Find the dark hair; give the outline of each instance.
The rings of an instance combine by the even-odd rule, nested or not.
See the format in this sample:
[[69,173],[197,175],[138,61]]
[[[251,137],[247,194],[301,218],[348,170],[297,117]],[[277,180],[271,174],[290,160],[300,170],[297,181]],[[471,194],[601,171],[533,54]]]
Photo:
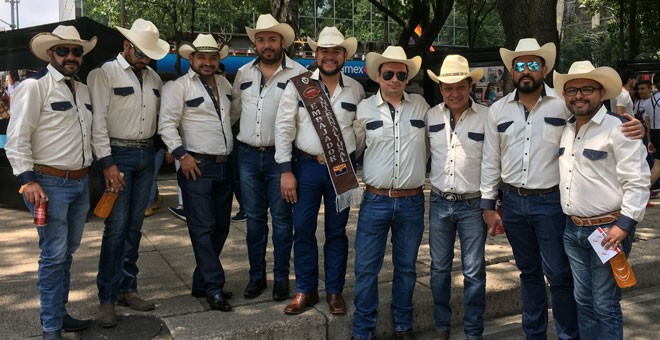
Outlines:
[[630,79],[635,79],[635,74],[633,70],[629,69],[622,69],[618,71],[618,72],[622,82],[624,84]]
[[647,85],[649,87],[653,86],[652,85],[651,81],[649,80],[641,80],[636,83],[636,87],[638,87],[640,85]]

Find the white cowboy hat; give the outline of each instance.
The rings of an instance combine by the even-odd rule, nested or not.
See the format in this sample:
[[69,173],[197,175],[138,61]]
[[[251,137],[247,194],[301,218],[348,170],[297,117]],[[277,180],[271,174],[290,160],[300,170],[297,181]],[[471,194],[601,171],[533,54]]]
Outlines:
[[283,38],[283,44],[285,48],[289,47],[293,42],[295,38],[295,33],[291,26],[285,23],[280,23],[270,14],[261,14],[257,20],[256,26],[254,29],[249,27],[245,27],[248,36],[253,44],[255,41],[255,37],[256,33],[263,32],[274,32],[280,34]]
[[332,27],[326,27],[320,32],[318,42],[315,41],[308,37],[307,41],[311,49],[314,51],[319,47],[327,48],[332,47],[336,47],[338,46],[344,48],[347,52],[348,59],[352,57],[357,50],[357,39],[353,37],[345,39],[343,34],[335,27],[331,26]]
[[220,59],[224,59],[228,54],[229,50],[228,45],[223,46],[222,49],[219,49],[219,45],[215,38],[210,34],[199,34],[192,44],[188,43],[185,43],[180,46],[178,52],[181,57],[186,59],[190,59],[190,55],[195,52],[208,53],[217,53],[220,55]]
[[535,38],[524,38],[519,41],[514,52],[505,48],[500,48],[500,54],[504,65],[511,73],[512,69],[513,60],[520,56],[531,55],[540,57],[545,60],[545,66],[547,66],[548,72],[554,68],[556,56],[556,45],[552,42],[544,44],[541,48]]
[[95,36],[88,40],[82,40],[77,29],[73,26],[58,25],[52,33],[48,32],[39,33],[32,38],[30,42],[29,47],[33,54],[40,59],[46,61],[51,61],[46,51],[57,45],[69,44],[80,45],[83,49],[83,55],[85,55],[91,51],[95,46],[97,42],[97,37]]
[[483,68],[475,68],[474,70],[470,71],[469,65],[467,59],[460,55],[447,55],[443,61],[438,75],[434,74],[431,70],[427,70],[427,74],[434,82],[439,83],[453,84],[461,81],[467,78],[471,78],[473,84],[475,83],[483,77],[484,72]]
[[372,51],[366,55],[366,71],[369,78],[376,82],[379,68],[383,63],[392,62],[401,63],[406,65],[408,69],[408,79],[413,79],[418,72],[421,66],[421,57],[417,56],[407,60],[407,56],[403,48],[398,46],[390,46],[381,54]]
[[590,61],[576,61],[571,66],[567,74],[561,74],[555,71],[553,76],[555,89],[558,95],[562,98],[565,84],[569,81],[575,79],[589,79],[597,82],[606,90],[603,100],[617,97],[620,93],[622,88],[622,83],[620,77],[616,71],[609,67],[601,67],[595,68]]
[[150,21],[139,18],[131,25],[131,30],[116,26],[115,28],[129,41],[151,59],[158,60],[164,58],[170,50],[170,45],[166,41],[159,39],[159,32],[155,25]]

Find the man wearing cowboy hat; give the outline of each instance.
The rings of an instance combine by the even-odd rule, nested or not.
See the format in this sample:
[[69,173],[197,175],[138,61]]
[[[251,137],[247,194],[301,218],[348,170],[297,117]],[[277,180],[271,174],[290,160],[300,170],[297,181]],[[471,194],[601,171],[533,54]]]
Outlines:
[[608,67],[595,68],[589,61],[576,61],[570,68],[567,74],[554,73],[554,82],[559,96],[564,98],[567,108],[573,115],[568,121],[560,142],[559,161],[561,205],[565,214],[564,247],[568,256],[575,283],[575,297],[578,307],[579,334],[581,339],[623,339],[623,322],[620,304],[621,290],[617,285],[609,263],[602,263],[587,237],[599,228],[606,234],[601,245],[607,249],[623,250],[629,256],[636,226],[644,216],[646,203],[649,197],[650,170],[645,160],[647,153],[641,140],[632,140],[624,136],[620,128],[622,119],[605,108],[601,101],[613,98],[621,91],[621,82],[616,71]]
[[245,298],[251,299],[259,296],[266,287],[266,248],[268,241],[268,212],[272,218],[274,258],[273,273],[274,279],[272,298],[277,301],[289,298],[289,266],[293,236],[293,230],[290,204],[284,201],[280,193],[280,169],[274,158],[275,152],[275,119],[280,98],[289,78],[305,72],[304,67],[287,56],[284,50],[292,44],[295,37],[293,29],[287,23],[279,23],[269,14],[259,15],[255,29],[246,27],[247,34],[255,46],[258,58],[241,67],[236,74],[232,96],[232,120],[240,118],[240,129],[237,137],[240,162],[240,179],[243,204],[247,217],[247,233],[246,238],[250,268],[250,279],[244,293]]
[[122,52],[89,73],[88,82],[95,107],[92,135],[92,144],[96,158],[103,175],[105,188],[119,192],[111,213],[105,220],[105,229],[103,234],[97,279],[99,306],[97,321],[102,327],[113,327],[118,323],[114,309],[116,302],[136,310],[145,311],[155,308],[154,302],[144,300],[138,296],[137,276],[139,271],[137,264],[144,212],[147,207],[154,169],[154,135],[156,131],[162,81],[156,72],[147,65],[151,59],[162,59],[169,51],[169,44],[159,38],[159,32],[152,22],[138,18],[129,29],[115,27],[125,38]]
[[356,136],[360,149],[365,148],[363,164],[363,178],[366,188],[359,213],[355,243],[355,307],[352,338],[364,340],[375,338],[378,303],[378,274],[381,269],[390,230],[391,228],[392,258],[394,269],[391,307],[396,339],[415,339],[412,329],[413,319],[413,307],[412,299],[416,281],[416,260],[424,229],[424,185],[427,156],[425,119],[429,106],[421,95],[405,93],[406,84],[418,73],[421,66],[421,57],[407,58],[404,49],[398,46],[389,46],[382,54],[371,52],[366,55],[366,70],[369,77],[379,84],[379,92],[358,104],[356,123]]
[[191,296],[206,298],[212,310],[229,311],[233,308],[227,301],[233,294],[223,291],[225,280],[224,272],[219,257],[229,231],[232,202],[232,167],[227,161],[233,146],[230,116],[231,96],[231,84],[222,76],[216,74],[220,60],[228,55],[228,45],[220,49],[214,37],[209,34],[199,34],[192,44],[185,43],[179,49],[180,56],[191,61],[188,73],[165,85],[163,91],[159,132],[169,151],[180,163],[177,179],[182,192],[185,213],[196,261]]
[[[329,143],[321,144],[319,132],[295,85],[290,80],[282,95],[275,123],[275,159],[281,169],[281,193],[285,201],[293,204],[294,251],[297,296],[283,311],[287,314],[301,314],[307,307],[318,303],[318,248],[315,235],[321,198],[325,204],[325,243],[324,248],[326,300],[333,314],[344,314],[346,309],[342,294],[345,281],[348,241],[345,230],[349,214],[349,206],[357,187],[339,194],[335,187],[338,174],[344,174],[343,179],[354,178],[354,170],[346,158],[332,178],[327,167],[335,160],[326,160],[325,154],[352,154],[357,147],[353,126],[357,105],[364,97],[364,89],[357,81],[344,75],[341,71],[346,59],[352,56],[357,48],[357,40],[353,37],[347,39],[334,27],[324,27],[317,42],[308,39],[309,47],[314,50],[318,69],[301,79],[301,82],[316,86],[308,95],[319,98],[319,86],[330,103],[323,108],[333,119],[331,130],[341,132],[332,136],[330,144],[344,146],[339,150],[335,147],[326,149]],[[292,164],[292,143],[297,147],[297,162]]]
[[470,339],[482,339],[484,325],[486,272],[484,255],[487,232],[479,205],[481,196],[479,188],[484,139],[484,127],[489,108],[470,100],[471,86],[482,77],[484,72],[481,67],[470,71],[467,59],[459,55],[447,55],[441,65],[439,75],[427,70],[429,77],[439,85],[444,102],[430,109],[427,118],[432,164],[429,178],[432,185],[429,214],[429,241],[431,257],[431,285],[434,302],[435,335],[432,339],[448,339],[451,324],[452,310],[450,305],[452,272],[456,234],[460,239],[461,259],[464,280],[464,310],[463,323],[465,338]]
[[[484,219],[492,232],[499,225],[503,225],[521,275],[521,291],[523,299],[522,327],[528,338],[545,337],[548,323],[546,286],[544,275],[549,280],[555,326],[560,339],[578,338],[577,308],[573,294],[573,280],[563,244],[563,233],[565,226],[565,217],[559,204],[558,145],[569,114],[563,101],[552,88],[544,84],[544,78],[555,65],[556,50],[553,43],[547,43],[541,47],[534,38],[526,38],[519,41],[515,52],[501,47],[500,52],[504,64],[512,75],[512,79],[516,90],[494,103],[490,108],[486,123],[480,189],[482,196],[481,204]],[[623,127],[630,127],[630,135],[640,139],[644,134],[644,128],[637,120],[625,123]],[[494,209],[498,186],[503,192],[503,215],[501,219]]]
[[[88,327],[90,320],[78,320],[71,317],[66,310],[70,284],[70,270],[73,254],[79,247],[89,206],[89,195],[87,169],[92,161],[91,144],[92,107],[87,86],[74,79],[85,56],[96,46],[97,37],[83,41],[75,27],[59,25],[52,33],[39,33],[30,40],[30,49],[35,56],[49,63],[45,69],[25,81],[15,91],[12,98],[12,117],[9,123],[5,149],[7,157],[21,185],[21,192],[30,212],[47,208],[46,225],[37,225],[40,253],[37,284],[41,303],[40,315],[43,331],[43,339],[61,339],[61,331],[79,331]],[[50,207],[40,207],[46,204]]]

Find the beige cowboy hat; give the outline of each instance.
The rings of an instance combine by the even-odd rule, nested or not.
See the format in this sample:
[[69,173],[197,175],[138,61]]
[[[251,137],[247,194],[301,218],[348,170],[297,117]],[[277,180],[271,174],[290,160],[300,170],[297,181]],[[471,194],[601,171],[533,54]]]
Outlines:
[[121,27],[115,27],[124,37],[151,59],[158,60],[164,58],[170,50],[170,45],[166,41],[159,39],[159,32],[155,25],[150,21],[139,18],[137,18],[129,30]]
[[622,83],[620,77],[616,71],[609,67],[601,67],[595,68],[590,61],[576,61],[571,66],[567,74],[561,74],[555,71],[553,75],[555,89],[558,95],[562,98],[565,84],[569,81],[575,79],[589,79],[598,82],[606,90],[603,100],[617,97],[620,93],[622,88]]
[[46,61],[50,61],[47,52],[48,50],[57,45],[72,44],[81,46],[83,49],[83,55],[85,55],[91,51],[95,46],[97,42],[97,37],[95,36],[88,40],[82,40],[78,31],[74,26],[70,26],[58,25],[52,33],[48,32],[39,33],[32,38],[30,42],[29,47],[33,54],[40,59]]
[[179,48],[178,52],[181,57],[189,60],[191,54],[195,52],[208,53],[219,53],[220,59],[224,59],[228,55],[229,51],[228,45],[223,46],[220,50],[217,40],[210,34],[199,34],[193,42],[192,44],[188,43],[183,43]]
[[398,46],[388,46],[385,51],[381,54],[374,52],[368,53],[366,57],[366,71],[369,78],[376,82],[379,68],[383,63],[392,62],[401,63],[406,65],[408,69],[408,79],[413,79],[418,72],[421,66],[421,57],[417,56],[407,60],[407,56],[403,48]]
[[476,68],[471,71],[470,70],[468,62],[466,58],[460,55],[447,55],[443,61],[438,75],[434,74],[431,70],[427,70],[427,74],[434,82],[439,83],[453,84],[461,81],[467,78],[471,78],[473,84],[475,83],[483,77],[484,72],[483,68]]
[[338,46],[344,48],[347,52],[348,58],[352,58],[357,50],[357,39],[353,37],[345,39],[343,35],[336,27],[332,26],[330,27],[326,27],[320,32],[318,41],[316,42],[308,37],[307,42],[312,50],[315,51],[319,47],[327,48],[332,47],[336,47]]
[[255,37],[256,33],[263,32],[274,32],[280,34],[283,38],[283,44],[285,48],[289,47],[293,42],[295,38],[295,33],[291,26],[285,23],[280,23],[270,14],[261,14],[257,20],[256,26],[254,29],[249,27],[245,27],[248,36],[253,44],[255,41]]
[[548,72],[554,68],[556,56],[556,45],[552,42],[544,44],[541,48],[535,38],[524,38],[519,41],[514,52],[505,48],[500,48],[500,53],[504,66],[511,72],[512,70],[513,60],[520,56],[531,55],[540,57],[545,60],[545,66],[547,66]]

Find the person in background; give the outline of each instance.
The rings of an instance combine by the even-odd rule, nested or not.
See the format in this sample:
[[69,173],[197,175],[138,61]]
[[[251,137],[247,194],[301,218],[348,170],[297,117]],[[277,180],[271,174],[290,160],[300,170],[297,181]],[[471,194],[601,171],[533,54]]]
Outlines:
[[633,116],[633,102],[631,94],[631,91],[633,91],[636,81],[634,72],[630,69],[623,69],[619,71],[620,78],[622,85],[622,89],[619,95],[613,99],[614,107],[612,111],[620,115],[626,113]]

